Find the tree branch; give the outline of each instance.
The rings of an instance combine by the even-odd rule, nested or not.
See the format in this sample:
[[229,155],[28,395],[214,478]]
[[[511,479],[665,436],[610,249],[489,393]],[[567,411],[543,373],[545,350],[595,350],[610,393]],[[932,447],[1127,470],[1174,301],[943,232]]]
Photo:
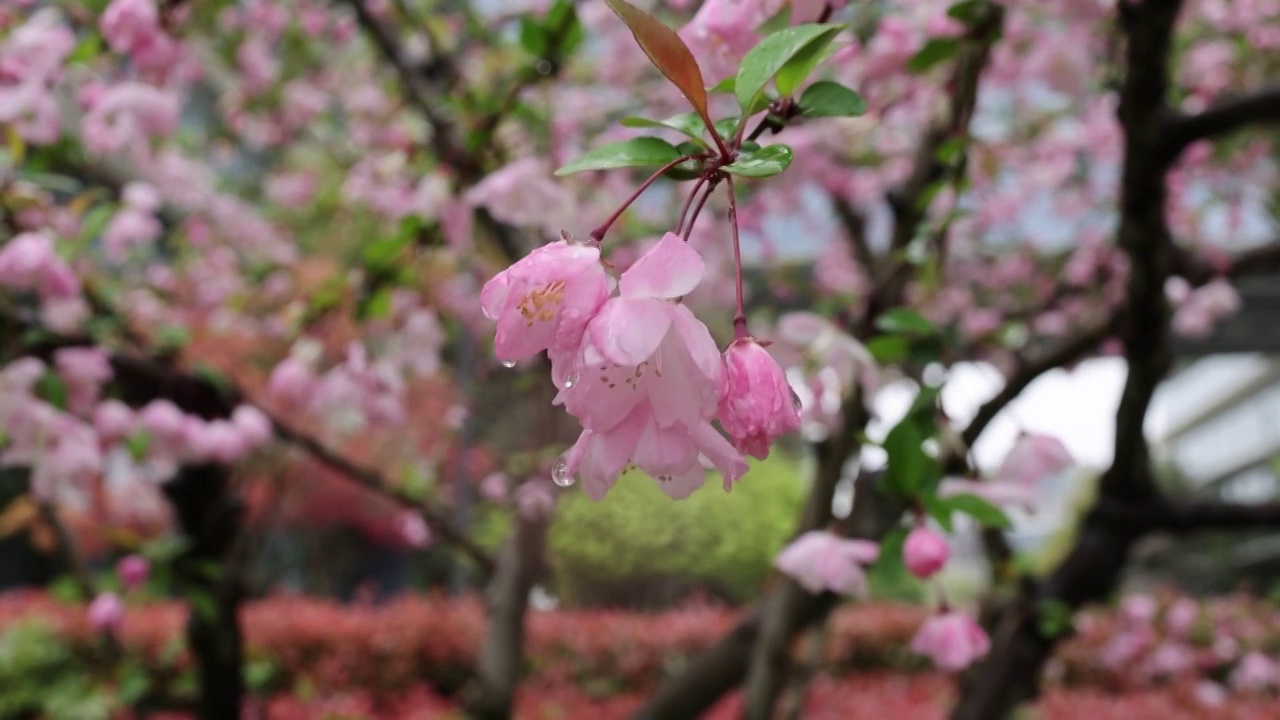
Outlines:
[[1182,500],[1136,506],[1114,503],[1098,505],[1097,512],[1100,520],[1120,526],[1135,526],[1146,532],[1183,532],[1213,530],[1240,530],[1262,528],[1280,527],[1280,503],[1248,504],[1229,503],[1213,500]]
[[1246,94],[1221,100],[1202,112],[1190,115],[1177,114],[1166,117],[1161,138],[1161,152],[1171,161],[1190,145],[1199,140],[1210,139],[1231,133],[1250,125],[1280,125],[1280,84]]
[[1017,369],[1008,379],[997,395],[985,402],[962,432],[962,438],[966,447],[971,447],[989,423],[1032,382],[1046,372],[1081,359],[1108,338],[1114,330],[1114,322],[1103,322],[1089,327],[1055,347],[1036,357],[1028,359],[1020,358]]
[[1251,276],[1280,272],[1280,238],[1267,243],[1241,252],[1235,255],[1223,266],[1212,263],[1204,258],[1182,250],[1175,254],[1172,274],[1181,276],[1194,286],[1203,285],[1220,276],[1234,279]]

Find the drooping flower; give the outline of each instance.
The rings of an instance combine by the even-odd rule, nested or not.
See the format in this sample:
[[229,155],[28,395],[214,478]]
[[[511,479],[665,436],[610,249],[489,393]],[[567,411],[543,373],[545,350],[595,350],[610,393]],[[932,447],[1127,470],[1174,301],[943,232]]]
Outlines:
[[844,539],[823,531],[810,531],[793,540],[775,559],[775,567],[812,593],[827,591],[843,595],[863,597],[867,591],[866,578],[863,566],[873,562],[879,557],[879,547],[875,542],[853,539]]
[[588,325],[580,346],[572,353],[552,351],[553,377],[561,390],[554,401],[580,420],[585,432],[565,456],[564,472],[582,475],[588,496],[601,497],[628,465],[635,465],[657,479],[665,492],[675,498],[684,498],[702,484],[705,473],[704,462],[722,471],[726,489],[746,471],[746,463],[711,424],[724,390],[724,370],[720,353],[708,329],[679,300],[697,287],[704,269],[701,257],[677,236],[669,233],[620,277],[617,295],[605,301]]
[[952,672],[962,670],[987,654],[990,648],[990,640],[986,633],[974,619],[965,613],[952,610],[929,618],[924,622],[911,642],[912,652],[929,657],[939,669]]
[[540,247],[487,282],[481,292],[481,304],[486,317],[496,321],[495,354],[501,362],[515,362],[531,357],[544,350],[571,352],[577,349],[589,321],[604,302],[608,293],[607,277],[601,262],[598,248],[565,240],[559,240]]
[[718,417],[738,450],[760,459],[768,458],[771,444],[784,434],[800,428],[800,417],[792,391],[782,369],[765,348],[752,338],[734,340],[725,353],[726,389],[719,405]]
[[906,538],[903,548],[904,563],[909,572],[918,577],[924,579],[931,577],[944,567],[949,558],[950,552],[948,544],[942,536],[926,527],[921,526],[914,529]]

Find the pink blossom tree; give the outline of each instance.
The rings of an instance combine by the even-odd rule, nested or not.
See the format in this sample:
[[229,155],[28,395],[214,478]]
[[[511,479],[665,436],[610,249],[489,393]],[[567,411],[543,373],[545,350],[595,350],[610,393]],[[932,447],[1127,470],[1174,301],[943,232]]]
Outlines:
[[[603,496],[634,468],[678,502],[718,474],[723,489],[752,480],[746,456],[765,458],[780,438],[798,434],[817,463],[794,542],[776,561],[783,578],[721,643],[656,692],[639,717],[692,717],[741,684],[749,718],[769,718],[790,675],[792,640],[823,622],[842,596],[862,594],[864,564],[896,561],[929,578],[949,561],[945,536],[961,514],[984,527],[997,560],[1007,505],[1027,502],[1030,483],[1073,462],[1056,439],[1027,435],[991,479],[971,467],[968,451],[995,416],[1039,375],[1099,354],[1121,355],[1130,370],[1116,419],[1115,455],[1068,559],[1043,582],[1029,583],[986,630],[971,609],[941,604],[911,646],[949,671],[971,666],[954,718],[996,718],[1032,696],[1055,636],[1040,619],[1108,596],[1135,541],[1150,532],[1276,525],[1280,508],[1184,502],[1159,489],[1142,429],[1152,394],[1171,364],[1171,335],[1204,336],[1241,305],[1233,280],[1280,267],[1266,190],[1277,185],[1274,146],[1251,128],[1280,121],[1274,8],[1266,3],[1164,0],[1021,3],[986,0],[869,4],[760,0],[632,5],[624,0],[540,3],[500,12],[411,0],[192,2],[165,0],[21,0],[0,6],[0,193],[4,355],[0,376],[1,463],[26,473],[29,496],[56,528],[88,507],[110,527],[141,523],[174,529],[185,542],[165,560],[193,609],[187,637],[198,663],[202,718],[236,717],[244,687],[237,609],[245,594],[245,475],[270,467],[304,485],[317,467],[383,501],[386,532],[406,548],[440,542],[467,559],[487,586],[490,626],[463,701],[474,716],[507,717],[520,675],[523,622],[558,493]],[[836,518],[832,498],[863,450],[881,384],[892,379],[915,387],[912,406],[878,443],[889,459],[879,472],[856,472],[853,514]],[[940,398],[951,366],[982,360],[1002,370],[1006,384],[962,427],[948,419]],[[494,558],[458,522],[478,502],[513,505],[514,531]],[[95,588],[65,527],[59,544],[89,597],[94,625],[108,633],[128,614],[127,598]],[[808,252],[813,274],[797,284],[784,271],[796,251]],[[142,557],[120,566],[129,586],[145,581],[153,566]],[[1271,672],[1255,658],[1240,682]],[[805,312],[776,311],[798,298]]]

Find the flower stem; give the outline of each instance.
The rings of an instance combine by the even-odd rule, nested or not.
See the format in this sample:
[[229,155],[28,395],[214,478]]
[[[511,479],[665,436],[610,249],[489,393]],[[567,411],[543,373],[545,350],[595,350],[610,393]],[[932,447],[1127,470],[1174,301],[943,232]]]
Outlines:
[[743,275],[740,246],[739,232],[736,209],[736,195],[732,175],[726,175],[728,190],[728,216],[733,246],[736,280],[736,312],[734,318],[735,339],[742,339],[748,336],[746,324],[744,301]]
[[713,176],[708,181],[706,189],[693,208],[692,213],[689,218],[688,224],[683,230],[683,240],[688,241],[696,221],[703,207],[709,198],[718,183],[719,179]]
[[699,177],[685,201],[680,212],[677,224],[675,228],[675,233],[679,236],[682,232],[686,218],[695,197],[706,181],[708,176],[704,175]]
[[661,176],[678,165],[689,160],[693,157],[686,155],[671,161],[662,167],[653,174],[616,210],[598,227],[590,233],[590,238],[598,243],[602,240],[609,229],[616,221],[645,190]]

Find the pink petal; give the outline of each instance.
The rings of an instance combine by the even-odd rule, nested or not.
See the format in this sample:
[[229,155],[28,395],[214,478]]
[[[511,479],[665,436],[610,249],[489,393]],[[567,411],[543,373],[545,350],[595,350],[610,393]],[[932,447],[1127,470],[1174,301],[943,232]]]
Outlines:
[[647,298],[630,298],[623,297],[610,299],[588,325],[588,333],[592,343],[606,359],[620,366],[636,366],[652,357],[671,327],[672,321],[671,306],[664,301]]
[[625,297],[644,297],[674,299],[689,294],[698,286],[704,271],[704,264],[700,254],[673,233],[668,233],[653,247],[633,264],[620,278],[620,294]]

